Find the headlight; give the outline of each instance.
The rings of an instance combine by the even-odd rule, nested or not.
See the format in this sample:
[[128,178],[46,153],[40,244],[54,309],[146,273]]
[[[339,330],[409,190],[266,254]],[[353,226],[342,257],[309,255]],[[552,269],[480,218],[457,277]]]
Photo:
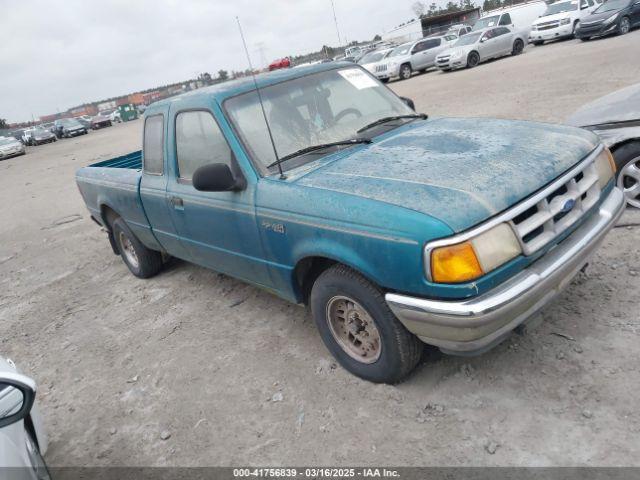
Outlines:
[[616,169],[616,165],[613,156],[608,148],[604,147],[602,152],[597,156],[595,160],[595,164],[596,170],[598,174],[598,184],[602,190],[608,183],[615,173]]
[[434,282],[443,283],[458,283],[473,280],[497,268],[522,253],[520,245],[511,227],[507,223],[502,223],[464,242],[435,248],[430,251],[429,263],[430,267],[430,277]]
[[618,13],[615,14],[609,17],[605,20],[604,20],[603,24],[607,24],[611,23],[617,19]]
[[560,25],[566,25],[571,23],[571,19],[569,18],[565,18],[560,21]]

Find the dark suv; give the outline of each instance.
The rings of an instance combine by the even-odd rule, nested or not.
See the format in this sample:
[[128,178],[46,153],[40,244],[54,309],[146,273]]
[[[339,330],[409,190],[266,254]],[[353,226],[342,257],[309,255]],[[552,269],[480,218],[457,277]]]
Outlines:
[[581,21],[575,31],[575,36],[584,41],[591,39],[591,38],[613,34],[627,34],[634,26],[640,26],[640,0],[608,0]]
[[56,120],[54,124],[54,131],[55,135],[59,138],[68,138],[79,135],[87,134],[88,132],[87,128],[82,125],[78,120],[69,118],[64,119]]

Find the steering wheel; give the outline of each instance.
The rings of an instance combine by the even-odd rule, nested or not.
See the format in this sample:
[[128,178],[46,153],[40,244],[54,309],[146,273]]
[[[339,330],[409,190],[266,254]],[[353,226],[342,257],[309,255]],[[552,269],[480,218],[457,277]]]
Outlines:
[[341,119],[347,115],[351,114],[356,116],[358,118],[362,117],[362,114],[358,109],[354,108],[346,108],[338,113],[334,118],[334,122],[336,123],[340,122]]

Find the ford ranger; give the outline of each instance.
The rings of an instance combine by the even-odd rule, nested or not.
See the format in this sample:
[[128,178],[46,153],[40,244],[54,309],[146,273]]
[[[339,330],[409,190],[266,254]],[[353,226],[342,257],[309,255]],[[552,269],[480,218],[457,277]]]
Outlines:
[[557,125],[492,119],[429,118],[414,111],[410,100],[399,97],[358,65],[337,62],[277,71],[256,77],[227,82],[152,104],[145,112],[143,150],[79,169],[76,182],[93,219],[105,229],[112,247],[135,276],[147,278],[159,273],[168,255],[201,265],[267,289],[292,302],[309,305],[323,341],[342,366],[356,375],[375,382],[399,382],[419,363],[423,341],[451,354],[478,354],[497,344],[560,291],[584,265],[625,208],[622,191],[615,186],[613,157],[595,135],[583,129]]

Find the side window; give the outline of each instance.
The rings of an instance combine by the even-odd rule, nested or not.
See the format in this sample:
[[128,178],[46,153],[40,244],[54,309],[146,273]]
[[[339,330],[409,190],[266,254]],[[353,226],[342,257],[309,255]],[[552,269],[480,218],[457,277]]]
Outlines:
[[144,128],[143,156],[144,166],[144,172],[150,174],[159,175],[163,175],[163,162],[164,164],[163,150],[164,128],[163,115],[154,115],[146,118]]
[[439,38],[435,39],[432,39],[425,42],[425,49],[429,49],[434,48],[440,45],[441,43],[441,39]]
[[211,113],[203,111],[189,111],[179,113],[176,118],[176,150],[179,178],[190,180],[195,170],[202,166],[215,163],[231,164],[232,153],[224,137]]
[[509,13],[504,13],[506,14],[503,14],[499,22],[499,25],[511,25],[512,23],[511,18]]
[[418,42],[413,48],[411,52],[413,54],[418,53],[424,50],[425,50],[425,42]]
[[497,30],[494,29],[486,31],[482,38],[485,40],[489,40],[495,37],[496,35],[495,31]]
[[500,28],[495,29],[495,36],[500,36],[506,34],[510,32],[509,29],[508,29],[504,27],[500,27]]

